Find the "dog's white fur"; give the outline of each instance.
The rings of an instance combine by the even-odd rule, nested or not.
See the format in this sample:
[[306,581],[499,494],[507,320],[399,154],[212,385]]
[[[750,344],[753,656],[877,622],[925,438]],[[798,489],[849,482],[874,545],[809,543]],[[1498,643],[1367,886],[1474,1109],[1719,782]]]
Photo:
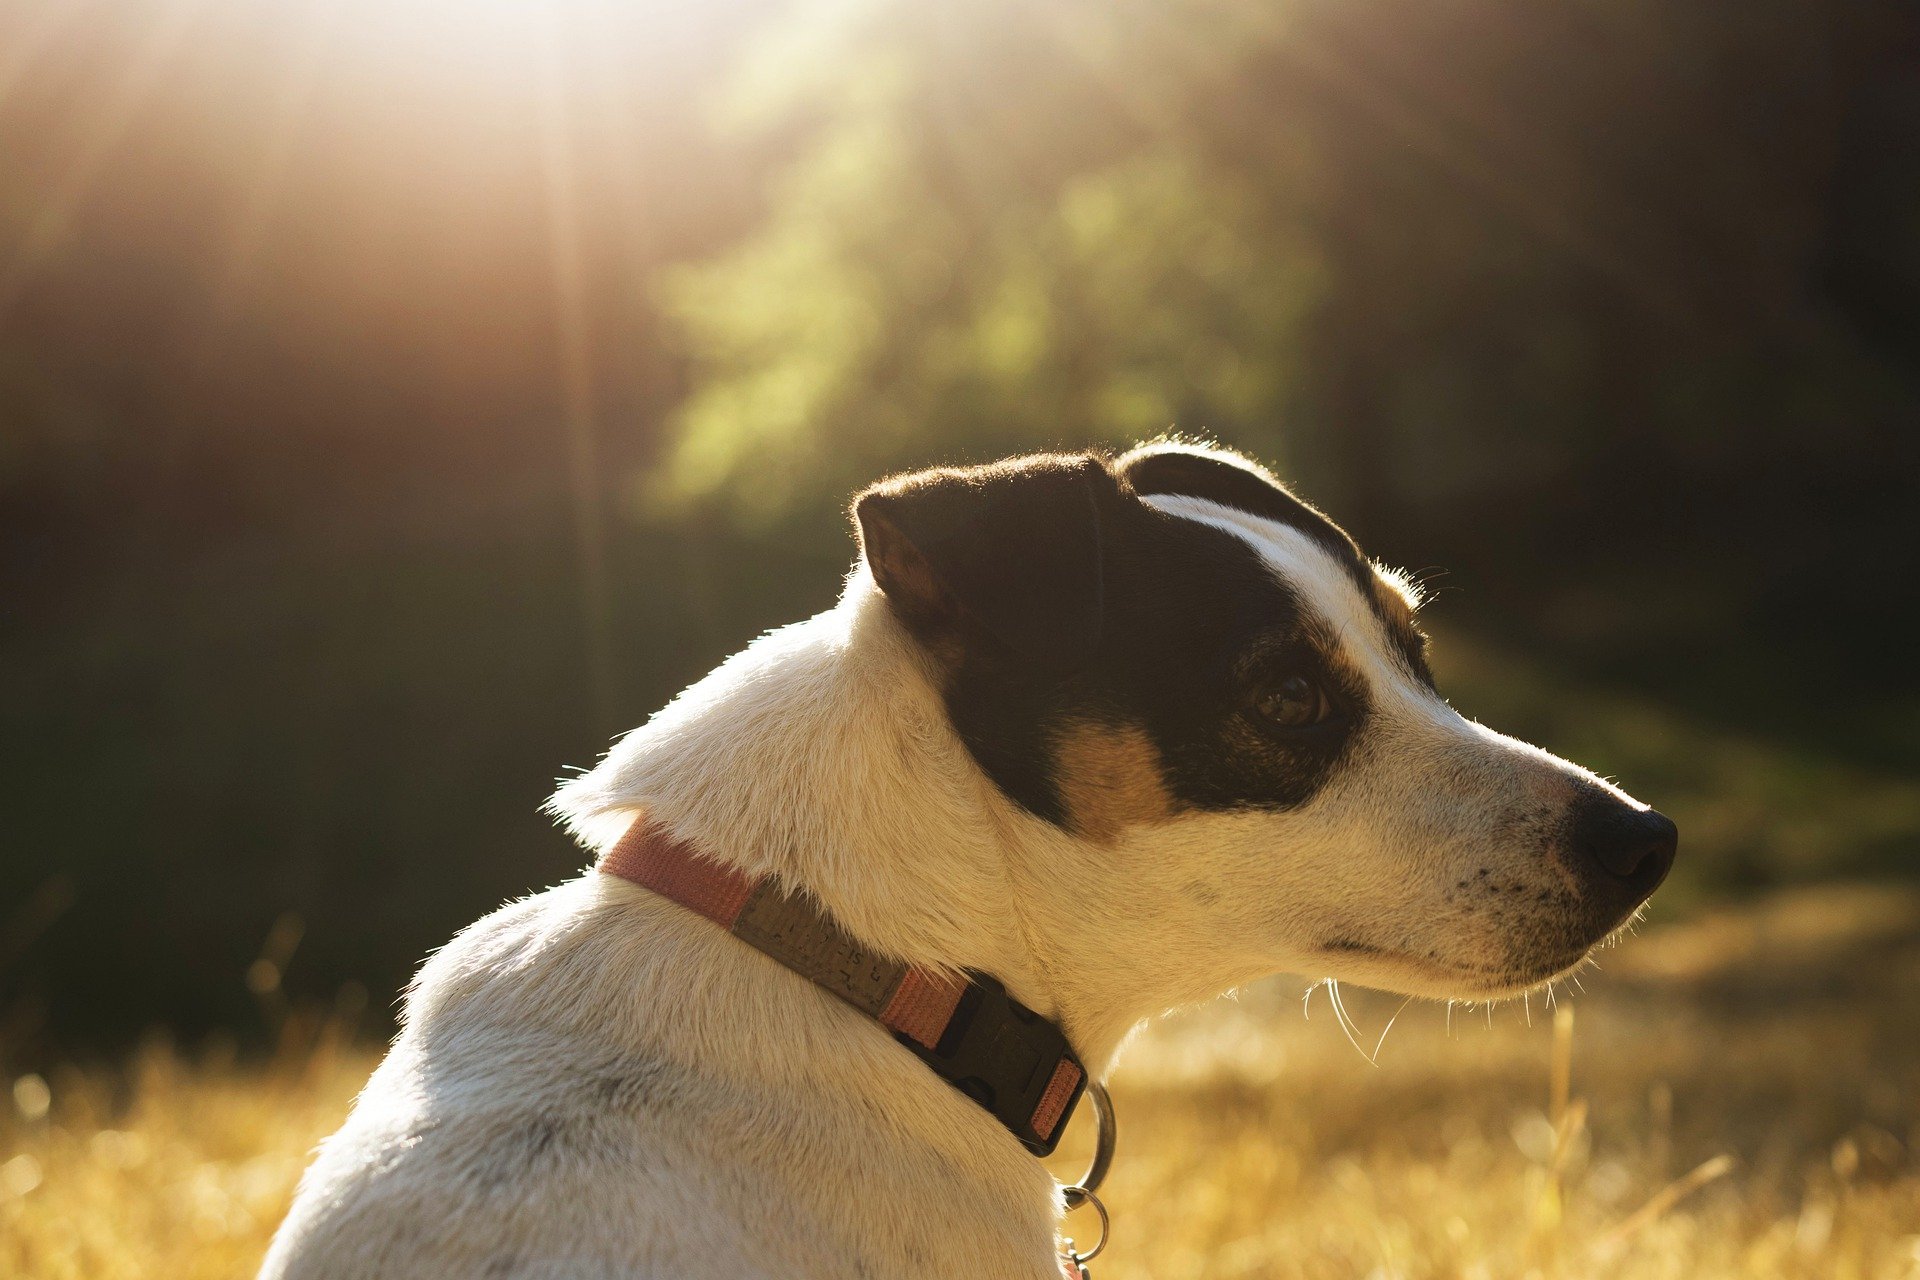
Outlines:
[[[768,635],[697,684],[556,796],[555,808],[590,848],[603,850],[642,812],[719,858],[813,894],[836,920],[877,950],[920,965],[983,970],[1062,1025],[1096,1078],[1142,1020],[1277,971],[1323,974],[1444,997],[1498,995],[1532,985],[1579,956],[1521,964],[1503,935],[1445,903],[1445,889],[1485,867],[1529,885],[1560,875],[1537,847],[1486,848],[1487,820],[1504,806],[1549,800],[1582,770],[1464,720],[1399,668],[1380,623],[1338,564],[1298,531],[1196,498],[1160,497],[1158,507],[1244,536],[1337,633],[1391,731],[1301,810],[1174,816],[1094,844],[1026,814],[988,782],[950,726],[929,658],[900,626],[862,565],[834,610]],[[403,1031],[341,1130],[324,1144],[264,1265],[266,1280],[486,1277],[886,1277],[930,1274],[1056,1280],[1057,1187],[990,1115],[939,1079],[870,1020],[701,919],[626,882],[592,873],[497,911],[460,934],[422,968],[406,1005]]]

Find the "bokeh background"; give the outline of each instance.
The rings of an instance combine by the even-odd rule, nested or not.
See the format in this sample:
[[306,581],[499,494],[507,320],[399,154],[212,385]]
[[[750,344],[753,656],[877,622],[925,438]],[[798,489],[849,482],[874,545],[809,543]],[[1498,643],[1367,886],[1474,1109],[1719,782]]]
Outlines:
[[1251,450],[1350,526],[1370,551],[1429,580],[1443,675],[1463,709],[1592,764],[1677,816],[1686,835],[1667,916],[1817,880],[1888,884],[1920,867],[1920,602],[1920,14],[1908,2],[1408,0],[844,0],[603,3],[599,0],[12,0],[0,7],[0,1042],[16,1069],[71,1051],[114,1053],[155,1027],[264,1043],[287,1008],[330,1008],[377,1036],[411,967],[458,927],[504,899],[571,875],[583,858],[537,810],[555,780],[762,630],[828,605],[851,555],[845,499],[875,475],[912,465],[1187,432]]
[[758,633],[828,605],[851,558],[847,496],[892,469],[1188,432],[1250,450],[1429,587],[1441,682],[1463,710],[1606,772],[1680,821],[1683,854],[1646,927],[1556,1001],[1464,1010],[1374,995],[1280,980],[1144,1035],[1116,1079],[1125,1130],[1102,1280],[1591,1280],[1920,1280],[1920,35],[1912,0],[630,0],[0,0],[0,1274],[43,1280],[238,1280],[253,1273],[314,1142],[337,1125],[392,1027],[395,997],[420,957],[488,908],[576,873],[585,858],[538,811],[554,783]]

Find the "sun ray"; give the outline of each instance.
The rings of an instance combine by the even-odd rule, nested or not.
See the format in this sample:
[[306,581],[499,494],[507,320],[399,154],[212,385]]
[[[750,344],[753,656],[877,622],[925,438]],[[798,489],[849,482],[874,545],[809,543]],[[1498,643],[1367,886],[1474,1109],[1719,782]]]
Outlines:
[[568,93],[568,44],[559,14],[549,10],[539,30],[538,60],[541,155],[544,176],[555,315],[558,373],[578,567],[589,692],[598,726],[609,735],[615,730],[616,683],[604,522],[599,495],[599,458],[591,326],[587,311],[573,106]]
[[1543,184],[1512,175],[1513,159],[1498,154],[1489,139],[1466,136],[1465,121],[1445,120],[1430,101],[1413,101],[1406,92],[1396,92],[1383,75],[1370,74],[1347,52],[1301,28],[1274,48],[1292,67],[1361,110],[1415,153],[1425,156],[1460,182],[1490,197],[1521,228],[1588,267],[1604,274],[1646,311],[1669,323],[1684,325],[1693,317],[1689,300],[1654,273],[1642,268],[1629,251],[1608,239],[1587,217],[1554,199]]
[[315,93],[327,53],[332,48],[346,10],[337,0],[310,0],[301,19],[298,46],[270,108],[258,167],[236,219],[213,292],[209,329],[217,331],[230,322],[239,307],[270,222],[279,202],[300,126]]
[[644,108],[635,101],[630,80],[612,61],[614,49],[605,42],[591,42],[581,51],[586,73],[581,79],[593,112],[593,123],[602,144],[593,161],[606,175],[619,216],[614,221],[620,238],[621,266],[637,291],[652,288],[651,265],[657,261],[658,249],[650,242],[657,219],[637,161],[645,149],[637,122],[645,118]]
[[16,29],[0,33],[0,108],[4,106],[13,89],[23,80],[32,66],[67,26],[84,13],[87,7],[83,0],[70,0],[66,3],[47,0]]
[[94,180],[136,119],[136,113],[205,7],[205,0],[170,0],[144,37],[129,64],[107,92],[77,150],[43,202],[29,219],[24,234],[0,272],[0,316],[16,303],[35,270],[56,247],[91,190]]

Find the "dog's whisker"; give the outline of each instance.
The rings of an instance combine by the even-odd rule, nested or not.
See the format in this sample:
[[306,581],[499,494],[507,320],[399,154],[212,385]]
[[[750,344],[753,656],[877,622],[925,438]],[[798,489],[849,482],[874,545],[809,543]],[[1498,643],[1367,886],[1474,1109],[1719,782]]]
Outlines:
[[1400,1015],[1415,997],[1409,995],[1403,1001],[1388,1021],[1376,1043],[1372,1059],[1374,1065],[1378,1065],[1377,1059],[1387,1037]]
[[1345,1009],[1337,980],[1329,978],[1325,980],[1336,1016],[1343,1031],[1351,1044],[1370,1064],[1377,1067],[1377,1061],[1367,1053],[1360,1043],[1358,1036],[1358,1028]]

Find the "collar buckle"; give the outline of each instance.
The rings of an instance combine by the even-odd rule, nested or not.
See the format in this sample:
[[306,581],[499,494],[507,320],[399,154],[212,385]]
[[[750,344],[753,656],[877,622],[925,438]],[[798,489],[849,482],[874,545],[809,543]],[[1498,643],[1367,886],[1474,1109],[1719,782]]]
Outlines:
[[941,1076],[989,1111],[1034,1155],[1051,1155],[1087,1085],[1087,1073],[1062,1032],[1050,1021],[1012,998],[995,977],[970,971],[969,984],[939,1042],[931,1051],[907,1037],[897,1037]]

